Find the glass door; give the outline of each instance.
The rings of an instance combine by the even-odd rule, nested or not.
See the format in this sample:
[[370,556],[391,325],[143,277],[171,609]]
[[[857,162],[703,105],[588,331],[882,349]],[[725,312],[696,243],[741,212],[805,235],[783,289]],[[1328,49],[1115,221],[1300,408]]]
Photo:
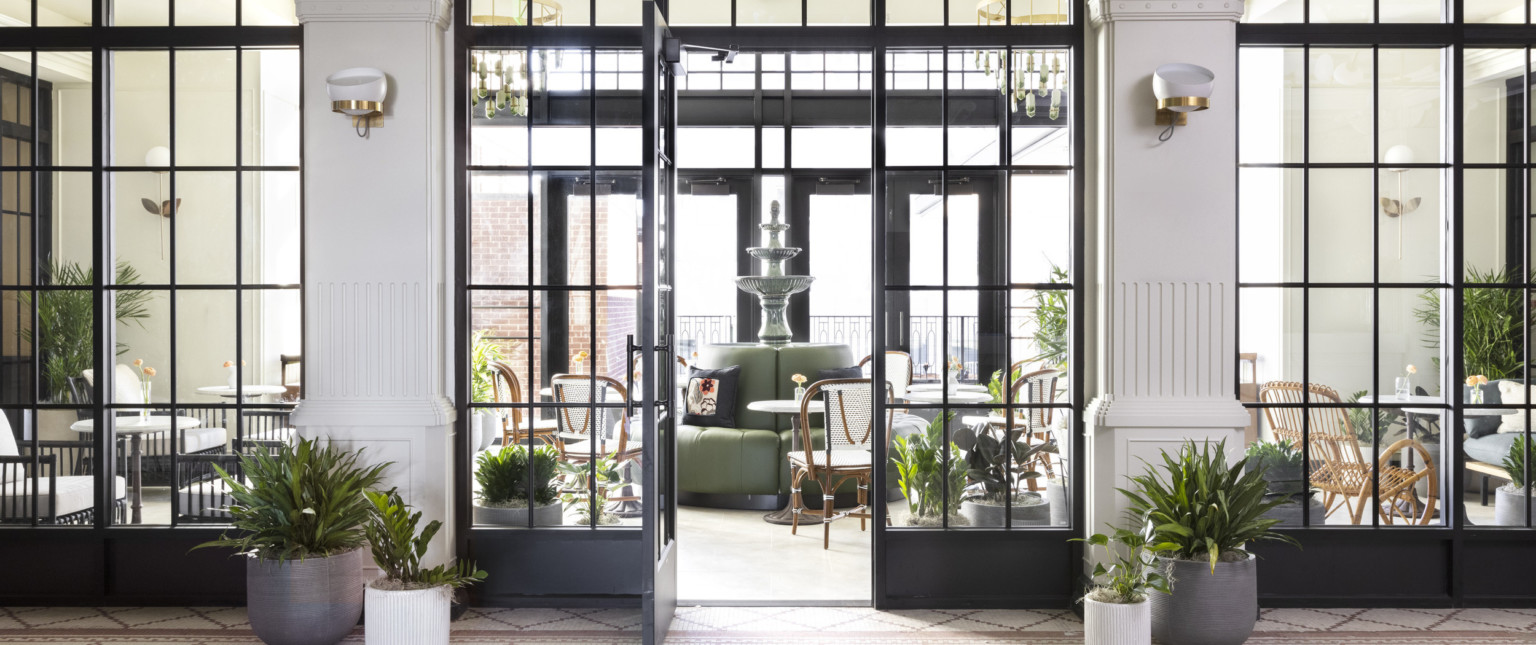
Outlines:
[[644,428],[643,495],[645,513],[642,531],[652,559],[642,581],[642,634],[644,644],[663,643],[676,609],[677,569],[674,446],[672,403],[675,398],[672,268],[673,243],[672,198],[676,176],[674,162],[676,89],[673,84],[672,64],[681,60],[668,61],[667,51],[679,52],[657,4],[649,0],[643,3],[642,56],[651,63],[644,79],[642,115],[644,161],[642,207],[642,247],[648,255],[643,266],[641,336],[638,350],[643,395],[640,402]]

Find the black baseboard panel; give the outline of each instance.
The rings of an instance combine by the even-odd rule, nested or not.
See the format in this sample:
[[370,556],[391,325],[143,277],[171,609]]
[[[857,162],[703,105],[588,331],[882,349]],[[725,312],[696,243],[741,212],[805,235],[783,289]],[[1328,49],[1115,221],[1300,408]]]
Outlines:
[[653,555],[645,546],[639,528],[591,529],[582,528],[496,529],[477,527],[470,529],[465,557],[489,574],[488,579],[470,588],[470,604],[495,604],[499,606],[536,606],[510,604],[520,602],[534,602],[539,598],[634,598],[637,604],[642,590],[642,576]]
[[1073,532],[1065,529],[1032,530],[889,530],[885,533],[884,576],[881,587],[877,589],[877,603],[883,608],[1068,608],[1074,600],[1074,571],[1080,550],[1067,541]]
[[20,529],[0,531],[0,551],[9,554],[5,574],[0,576],[0,604],[19,606],[57,605],[78,606],[231,606],[245,604],[245,560],[228,549],[190,550],[195,546],[218,536],[219,530],[139,528],[91,529]]

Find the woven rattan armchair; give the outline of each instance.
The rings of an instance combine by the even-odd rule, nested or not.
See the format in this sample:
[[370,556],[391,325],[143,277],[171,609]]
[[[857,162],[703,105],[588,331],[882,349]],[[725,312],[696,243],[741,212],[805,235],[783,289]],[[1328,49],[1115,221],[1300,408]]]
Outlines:
[[[537,415],[530,410],[526,424],[523,409],[514,407],[509,409],[503,408],[501,417],[502,429],[502,445],[507,446],[526,442],[530,435],[546,443],[554,443],[558,424],[557,419],[535,419]],[[491,361],[489,365],[493,378],[494,402],[499,403],[517,404],[525,402],[523,390],[514,370],[509,364],[501,361]]]
[[[1434,458],[1419,441],[1403,438],[1382,450],[1379,462],[1374,462],[1365,455],[1344,407],[1308,407],[1305,420],[1307,448],[1311,459],[1309,485],[1322,492],[1326,519],[1343,506],[1349,514],[1352,524],[1362,524],[1366,504],[1372,497],[1372,479],[1376,478],[1383,511],[1382,520],[1390,525],[1398,520],[1411,524],[1427,524],[1434,518],[1438,494],[1438,473]],[[1293,405],[1302,404],[1305,390],[1308,403],[1341,404],[1341,398],[1334,388],[1315,383],[1307,386],[1297,382],[1271,381],[1263,385],[1260,397],[1263,403]],[[1303,407],[1268,407],[1264,412],[1274,437],[1290,441],[1300,450],[1303,445]],[[1390,464],[1391,456],[1404,449],[1416,450],[1422,458],[1422,466],[1416,471]],[[1426,481],[1428,489],[1427,499],[1421,502],[1413,491],[1419,481]]]
[[[847,517],[860,517],[861,531],[866,529],[870,518],[869,491],[871,485],[873,464],[871,444],[875,432],[872,379],[827,379],[812,384],[802,398],[799,425],[803,452],[790,452],[789,459],[793,471],[791,484],[792,534],[796,534],[804,508],[802,486],[806,478],[818,481],[822,492],[822,520],[824,528],[824,550],[830,546],[830,522]],[[825,440],[822,450],[815,449],[811,429],[809,405],[819,394],[825,397]],[[849,479],[855,480],[857,487],[857,506],[834,513],[834,492]],[[894,411],[888,408],[883,430],[888,438]],[[887,386],[886,391],[888,401],[891,389]]]

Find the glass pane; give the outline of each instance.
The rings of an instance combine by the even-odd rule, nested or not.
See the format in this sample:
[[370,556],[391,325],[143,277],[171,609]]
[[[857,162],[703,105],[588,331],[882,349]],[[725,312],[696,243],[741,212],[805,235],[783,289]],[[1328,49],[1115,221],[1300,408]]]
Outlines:
[[528,218],[530,206],[528,176],[522,173],[473,173],[471,180],[471,257],[472,283],[483,285],[531,284],[529,268],[535,246],[529,244],[529,239],[538,239],[542,232],[541,222]]
[[1271,48],[1249,47],[1239,49],[1239,73],[1241,77],[1239,105],[1239,155],[1241,163],[1303,162],[1303,111],[1304,89],[1300,82],[1302,76],[1303,50],[1295,48]]
[[597,263],[597,284],[616,286],[639,286],[641,282],[639,247],[641,202],[638,195],[639,177],[633,174],[606,173],[597,175],[598,189],[595,239]]
[[[1308,257],[1311,282],[1370,282],[1373,278],[1373,222],[1389,219],[1380,213],[1380,206],[1372,195],[1372,171],[1363,169],[1314,169],[1309,172],[1308,200],[1310,225],[1308,232]],[[1382,224],[1382,257],[1394,257],[1395,239],[1385,237],[1391,224]]]
[[1373,159],[1373,107],[1372,54],[1370,49],[1312,49],[1311,54],[1309,87],[1310,97],[1310,117],[1309,122],[1310,162],[1367,162]]
[[944,23],[945,0],[888,0],[886,8],[886,21],[888,25],[939,25]]
[[[1373,299],[1370,289],[1330,289],[1314,288],[1309,291],[1308,375],[1312,383],[1331,387],[1347,402],[1379,391],[1373,384],[1374,342],[1372,325]],[[1383,373],[1383,379],[1391,377],[1392,373]]]
[[[508,365],[517,381],[517,391],[513,392],[503,383],[492,383],[488,378],[476,383],[473,396],[476,401],[494,401],[504,403],[527,403],[539,401],[538,390],[542,385],[537,375],[541,373],[541,352],[535,345],[535,339],[539,337],[542,313],[536,303],[542,302],[542,298],[532,299],[527,291],[477,290],[472,292],[470,319],[471,330],[496,347],[487,356],[487,360],[498,360]],[[527,412],[516,414],[516,421],[522,425]]]
[[1304,22],[1304,14],[1305,0],[1281,0],[1277,2],[1266,0],[1246,0],[1246,9],[1242,21],[1250,23],[1295,23]]
[[175,2],[175,25],[180,26],[212,26],[235,25],[235,0],[199,0],[195,2]]
[[[948,53],[948,108],[946,112],[948,136],[947,163],[951,165],[999,165],[1001,161],[1000,130],[1001,110],[1000,91],[1007,83],[1005,52],[1000,50],[956,51]],[[1041,64],[1050,56],[1042,54]]]
[[[75,0],[37,0],[37,26],[61,27],[78,26],[90,26],[93,20],[92,11],[92,3]],[[13,16],[24,20],[24,16]],[[17,13],[23,13],[18,7]],[[25,2],[19,4],[25,7]]]
[[934,190],[941,180],[939,173],[890,173],[887,183],[887,236],[885,241],[888,267],[886,280],[888,284],[934,285],[943,284],[943,248],[933,249],[933,240],[943,241],[943,200]]
[[1299,169],[1239,168],[1239,277],[1244,282],[1298,282],[1304,279],[1303,213],[1304,171]]
[[[1070,289],[1040,289],[1036,290],[1014,290],[1011,294],[1009,326],[1009,346],[1011,367],[1025,374],[1045,369],[1054,369],[1060,372],[1054,397],[1035,396],[1033,400],[1063,403],[1071,401],[1066,374],[1071,359],[1072,293]],[[984,367],[980,375],[983,381],[989,381],[999,367],[989,370]],[[1017,377],[997,375],[999,386],[1010,382]]]
[[676,26],[722,26],[731,24],[731,3],[714,0],[676,0],[669,5],[669,24]]
[[805,235],[810,250],[809,273],[817,279],[809,291],[810,341],[849,344],[856,359],[869,355],[873,332],[871,324],[873,266],[871,245],[866,242],[873,236],[871,214],[872,198],[866,195],[810,195],[809,230]]
[[845,2],[841,0],[809,0],[807,8],[807,21],[809,25],[870,25],[869,3],[853,2]]
[[755,164],[755,133],[752,127],[710,127],[682,127],[677,129],[678,168],[752,168]]
[[1464,20],[1469,23],[1526,23],[1526,0],[1464,0]]
[[1378,204],[1383,214],[1379,221],[1380,249],[1380,282],[1438,282],[1441,275],[1444,219],[1441,213],[1443,169],[1384,169],[1378,175],[1382,199],[1389,201]]
[[150,402],[170,402],[170,382],[173,366],[170,353],[171,293],[165,290],[118,289],[115,293],[116,338],[118,351],[115,372],[118,377],[108,383],[113,394],[111,402],[115,404],[141,404],[145,401],[143,383],[150,382]]
[[1443,49],[1381,49],[1379,56],[1379,158],[1386,163],[1441,163],[1444,159],[1442,152],[1442,112],[1441,97],[1444,93],[1442,65]]
[[[960,449],[952,440],[963,431],[961,413],[953,410],[944,413],[931,409],[912,410],[917,417],[893,432],[892,469],[901,497],[889,504],[894,526],[933,529],[949,526],[957,528],[970,524],[960,511],[965,486],[967,465]],[[924,472],[936,474],[925,477],[919,475],[903,478],[900,474],[903,470],[917,473]]]
[[1037,173],[1018,173],[1011,175],[1010,197],[1012,201],[1010,209],[1010,281],[1016,283],[1054,282],[1065,279],[1071,267],[1072,255],[1071,243],[1073,214],[1071,175],[1065,172],[1055,173],[1041,172]]
[[[281,360],[282,355],[297,355],[302,353],[302,293],[296,289],[260,289],[242,291],[241,334],[240,360],[244,361],[241,371],[242,383],[253,385],[279,386],[285,384]],[[280,395],[264,395],[247,399],[248,402],[273,403],[280,401]],[[226,367],[223,373],[226,382],[230,375]]]
[[674,287],[677,322],[678,354],[687,357],[704,344],[731,342],[736,339],[738,290],[733,278],[743,253],[736,243],[738,236],[737,215],[742,201],[750,201],[751,194],[690,194],[686,191],[677,197],[675,217],[676,246],[689,250],[676,256],[677,282]]
[[[170,173],[142,172],[121,172],[109,174],[115,225],[112,230],[118,259],[131,265],[146,284],[166,284],[170,283],[170,237],[171,219],[160,214],[167,211],[171,195]],[[182,188],[183,194],[192,188]]]
[[165,0],[110,0],[113,26],[169,26],[169,3]]
[[249,26],[289,26],[298,24],[294,0],[242,0],[242,24]]
[[590,77],[591,57],[588,52],[567,50],[536,50],[530,68],[534,95],[529,99],[534,103],[547,99],[551,105],[549,116],[535,119],[532,135],[533,163],[543,165],[584,166],[591,163],[592,150]]
[[[1434,408],[1393,408],[1382,408],[1379,414],[1390,422],[1381,430],[1374,463],[1379,465],[1374,472],[1380,504],[1376,509],[1380,526],[1443,526],[1446,481],[1442,446],[1449,448],[1440,439],[1440,426],[1450,419],[1449,412]],[[1370,445],[1362,441],[1362,448],[1370,452]]]
[[[297,49],[247,50],[242,51],[243,96],[241,134],[242,156],[241,163],[251,165],[278,166],[298,166],[300,157],[300,118],[299,107],[300,79],[300,55]],[[179,113],[181,120],[189,116],[185,113]]]
[[1442,22],[1442,0],[1392,0],[1394,1],[1381,3],[1379,22],[1384,23],[1435,23]]
[[6,418],[0,421],[0,432],[9,432],[17,445],[19,456],[28,457],[34,455],[33,438],[52,443],[37,449],[35,455],[54,458],[51,463],[43,463],[35,468],[30,464],[8,464],[1,466],[0,491],[0,524],[28,524],[35,520],[41,523],[80,525],[90,525],[93,499],[88,495],[79,497],[65,496],[50,497],[47,493],[50,478],[75,477],[89,477],[91,462],[90,433],[73,431],[71,427],[90,417],[90,409],[32,410],[7,409],[0,412]]
[[1315,0],[1310,3],[1310,22],[1319,23],[1349,23],[1372,22],[1374,0]]
[[1520,269],[1518,265],[1523,254],[1521,206],[1523,197],[1520,193],[1522,170],[1465,169],[1463,176],[1463,257],[1469,281],[1482,282],[1505,282],[1511,279],[1518,280]]
[[[1299,288],[1241,288],[1238,315],[1240,342],[1239,355],[1248,356],[1239,367],[1243,383],[1263,384],[1278,381],[1299,382],[1303,380],[1301,333],[1303,322],[1303,290]],[[1252,390],[1244,395],[1244,402],[1259,401],[1259,391]]]
[[1443,380],[1440,371],[1443,361],[1440,324],[1442,303],[1447,301],[1449,290],[1433,289],[1396,289],[1382,288],[1378,294],[1380,311],[1379,334],[1379,380],[1376,385],[1376,391],[1400,393],[1398,377],[1407,378],[1408,394],[1441,397]]
[[596,25],[640,25],[642,18],[641,12],[631,0],[595,0],[596,8]]
[[38,55],[39,72],[43,77],[42,92],[39,97],[40,112],[52,113],[52,148],[39,149],[40,163],[73,166],[87,166],[91,164],[93,149],[92,121],[93,99],[92,52],[43,52]]
[[736,0],[736,24],[741,25],[772,25],[799,26],[801,22],[801,4],[796,2],[784,2],[777,0]]
[[[176,392],[178,403],[192,404],[209,401],[197,392],[197,388],[228,385],[226,362],[245,359],[238,350],[236,339],[238,325],[236,292],[232,290],[181,290],[176,293],[176,359],[177,375]],[[157,387],[170,388],[170,380],[167,376]],[[241,312],[248,317],[255,312]]]
[[[39,363],[38,397],[41,402],[62,403],[86,403],[84,387],[77,379],[93,367],[93,335],[91,327],[94,308],[89,291],[81,290],[40,292],[36,294],[7,292],[7,296],[17,296],[5,326],[13,332],[20,331],[11,353],[16,356],[33,356]],[[80,275],[62,271],[55,274],[58,286],[78,283]],[[34,311],[34,301],[38,325],[34,334],[30,318]]]
[[[174,243],[176,266],[176,281],[181,284],[235,284],[237,267],[234,255],[237,248],[235,211],[239,205],[236,195],[236,174],[232,172],[179,172],[172,175],[175,184],[176,208],[168,223],[175,225],[176,235],[174,241],[167,239],[168,244]],[[132,215],[138,219],[139,212]]]
[[1524,50],[1469,50],[1465,53],[1463,100],[1464,125],[1463,146],[1466,163],[1497,163],[1509,160],[1521,161],[1522,155],[1518,144],[1510,144],[1511,132],[1518,132],[1521,126],[1518,119],[1523,97],[1520,87],[1525,70]]
[[820,128],[798,127],[791,131],[792,165],[797,168],[869,168],[871,163],[871,131],[870,127]]
[[247,284],[299,284],[302,257],[300,175],[297,171],[281,172],[246,172],[241,175],[242,183],[242,281]]
[[[111,107],[111,119],[118,127],[112,128],[112,164],[120,166],[169,166],[170,120],[169,53],[165,51],[112,51],[113,69]],[[195,141],[183,141],[180,150],[190,151]],[[232,131],[226,141],[232,146]],[[213,145],[222,145],[217,142],[207,142]]]
[[886,155],[887,165],[896,166],[915,165],[928,166],[941,165],[943,161],[943,124],[940,100],[943,88],[943,59],[941,53],[925,51],[894,51],[887,54],[888,79],[887,108]]

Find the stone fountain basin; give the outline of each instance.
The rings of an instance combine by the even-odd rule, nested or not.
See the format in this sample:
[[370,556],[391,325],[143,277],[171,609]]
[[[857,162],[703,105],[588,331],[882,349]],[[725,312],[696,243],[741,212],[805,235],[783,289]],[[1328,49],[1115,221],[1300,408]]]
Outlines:
[[795,257],[803,250],[799,248],[787,247],[772,248],[774,247],[751,247],[746,249],[747,253],[758,260],[769,261],[786,261]]
[[746,292],[759,296],[787,296],[801,292],[809,288],[814,280],[813,276],[740,276],[735,278],[738,288]]

